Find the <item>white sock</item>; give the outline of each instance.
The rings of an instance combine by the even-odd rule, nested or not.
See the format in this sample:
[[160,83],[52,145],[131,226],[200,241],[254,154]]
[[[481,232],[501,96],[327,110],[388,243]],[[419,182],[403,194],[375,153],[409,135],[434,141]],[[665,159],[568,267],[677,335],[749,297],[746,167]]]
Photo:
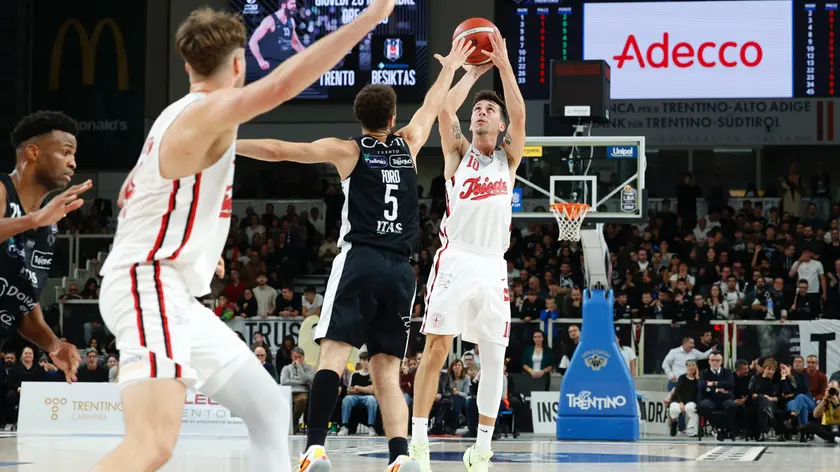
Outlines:
[[429,421],[428,418],[416,417],[412,417],[412,438],[411,442],[421,444],[428,443],[428,425]]
[[477,432],[476,446],[476,450],[484,452],[488,452],[491,451],[491,443],[494,430],[494,426],[488,426],[479,424]]

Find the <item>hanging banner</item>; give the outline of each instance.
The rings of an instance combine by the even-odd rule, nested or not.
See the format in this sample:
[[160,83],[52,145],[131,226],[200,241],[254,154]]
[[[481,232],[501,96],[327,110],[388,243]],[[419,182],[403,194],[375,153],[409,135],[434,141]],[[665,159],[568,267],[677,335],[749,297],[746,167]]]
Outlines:
[[592,127],[592,136],[646,136],[646,148],[669,147],[702,147],[835,144],[840,138],[837,127],[836,99],[746,99],[740,100],[612,100],[609,125],[597,125]]
[[302,318],[292,319],[288,319],[276,317],[268,318],[239,318],[237,317],[227,322],[228,326],[235,331],[242,333],[248,344],[252,344],[255,333],[262,333],[266,341],[274,354],[278,347],[283,344],[283,339],[287,336],[292,336],[295,341],[295,346],[299,344],[299,336],[301,328]]
[[821,320],[810,322],[799,322],[799,342],[800,352],[802,356],[816,355],[820,363],[820,370],[829,377],[840,369],[840,321],[836,320]]

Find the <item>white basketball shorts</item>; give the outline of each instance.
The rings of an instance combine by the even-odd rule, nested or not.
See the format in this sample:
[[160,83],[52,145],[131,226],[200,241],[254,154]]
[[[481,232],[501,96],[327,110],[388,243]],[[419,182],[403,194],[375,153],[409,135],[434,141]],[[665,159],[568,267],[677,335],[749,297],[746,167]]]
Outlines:
[[102,317],[108,328],[116,336],[116,346],[120,353],[119,384],[123,386],[134,381],[161,378],[179,379],[189,387],[210,395],[216,393],[202,389],[211,377],[213,386],[207,389],[216,389],[227,381],[220,376],[233,375],[235,362],[251,355],[249,347],[207,307],[190,295],[178,272],[170,266],[155,263],[135,264],[125,269],[123,273],[114,272],[105,277],[101,289],[99,305]]
[[467,249],[446,245],[436,253],[427,284],[426,310],[421,332],[427,334],[461,336],[464,341],[475,343],[485,341],[507,346],[509,341],[511,317],[506,265],[502,256],[479,254]]

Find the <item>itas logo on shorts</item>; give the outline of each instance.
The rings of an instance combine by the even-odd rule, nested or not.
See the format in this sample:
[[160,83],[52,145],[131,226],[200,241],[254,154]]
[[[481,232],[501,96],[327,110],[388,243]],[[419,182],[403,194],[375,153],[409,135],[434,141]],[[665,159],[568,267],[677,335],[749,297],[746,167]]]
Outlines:
[[638,152],[637,147],[633,146],[608,146],[607,149],[607,158],[638,158]]
[[53,255],[53,253],[34,250],[32,253],[31,267],[39,269],[49,270],[51,266]]
[[398,155],[390,156],[390,167],[397,168],[414,168],[414,163],[410,156],[402,154],[403,155]]
[[388,161],[386,157],[378,155],[365,154],[364,158],[369,167],[376,169],[388,167]]

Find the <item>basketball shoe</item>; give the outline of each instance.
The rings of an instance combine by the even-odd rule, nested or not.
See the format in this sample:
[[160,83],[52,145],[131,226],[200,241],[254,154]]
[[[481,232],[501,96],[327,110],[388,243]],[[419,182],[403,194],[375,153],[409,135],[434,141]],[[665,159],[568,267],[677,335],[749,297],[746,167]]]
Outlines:
[[420,465],[420,472],[431,472],[429,444],[428,442],[421,443],[411,442],[409,448],[410,458]]
[[401,455],[392,463],[386,468],[386,472],[421,472],[421,467],[419,463],[413,459],[408,456]]
[[476,450],[476,446],[474,445],[467,449],[463,457],[463,462],[466,468],[467,472],[487,472],[492,466],[490,459],[493,455],[493,451],[482,451]]
[[298,472],[331,472],[331,464],[326,454],[324,446],[314,445],[308,448],[301,456],[299,463],[299,467]]

